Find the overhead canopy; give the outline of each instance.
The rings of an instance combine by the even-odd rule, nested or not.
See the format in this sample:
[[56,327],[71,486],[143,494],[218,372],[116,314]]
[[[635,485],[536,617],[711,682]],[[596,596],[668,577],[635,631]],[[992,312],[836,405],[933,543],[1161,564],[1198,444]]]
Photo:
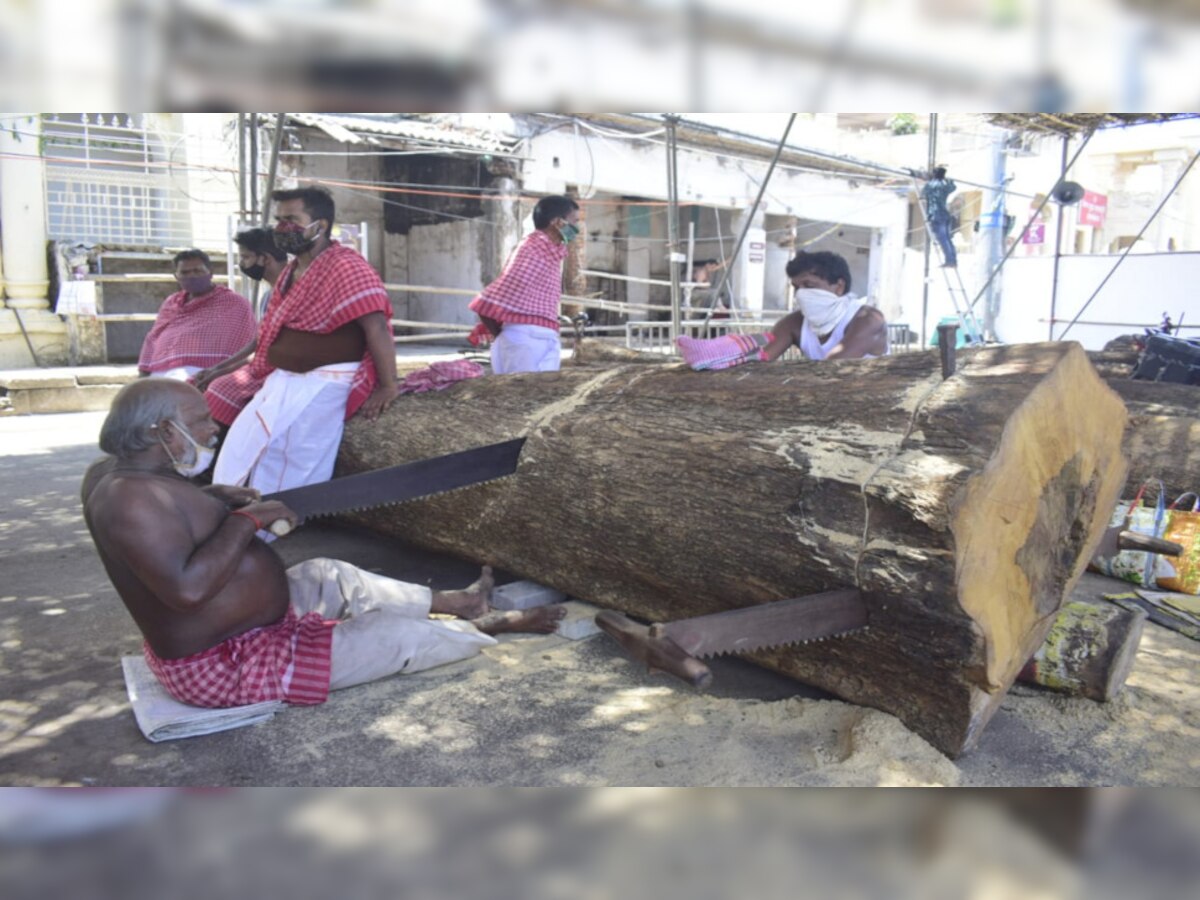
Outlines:
[[514,154],[517,140],[489,129],[468,127],[450,119],[432,115],[370,115],[289,113],[287,118],[294,123],[318,129],[336,140],[346,143],[385,146],[399,145],[409,147],[465,151],[503,156]]
[[1198,117],[1196,113],[998,113],[987,116],[990,122],[1013,130],[1036,134],[1071,135],[1090,132],[1101,129],[1171,121]]

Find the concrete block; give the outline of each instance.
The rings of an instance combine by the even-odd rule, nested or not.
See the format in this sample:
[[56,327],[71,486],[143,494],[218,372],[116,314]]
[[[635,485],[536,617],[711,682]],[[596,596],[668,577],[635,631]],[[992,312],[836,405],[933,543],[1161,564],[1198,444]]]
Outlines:
[[559,602],[567,598],[563,592],[528,581],[518,581],[494,588],[490,603],[493,608],[504,610],[523,610]]
[[30,414],[87,411],[103,411],[109,409],[120,387],[113,385],[100,386],[94,385],[49,388],[32,390],[10,390],[8,395],[14,411],[18,414]]
[[40,371],[35,369],[25,371],[17,370],[0,374],[0,388],[5,388],[10,391],[64,388],[75,387],[76,381],[73,373],[68,370],[60,370]]
[[594,620],[600,609],[590,604],[576,600],[569,600],[561,605],[566,609],[566,616],[559,622],[555,633],[570,640],[580,640],[601,632]]
[[124,366],[94,366],[93,367],[75,369],[76,382],[80,385],[123,385],[140,379],[136,367]]

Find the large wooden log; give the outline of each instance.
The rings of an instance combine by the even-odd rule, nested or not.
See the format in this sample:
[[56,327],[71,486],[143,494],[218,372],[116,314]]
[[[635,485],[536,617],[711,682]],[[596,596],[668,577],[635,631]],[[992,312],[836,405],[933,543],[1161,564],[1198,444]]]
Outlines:
[[439,393],[400,397],[378,423],[350,423],[342,443],[338,474],[367,470],[527,435],[517,474],[501,481],[353,517],[356,521],[411,542],[501,567],[580,598],[648,620],[667,621],[853,585],[861,588],[870,612],[870,629],[835,640],[757,653],[754,660],[849,700],[891,712],[950,756],[971,748],[1018,672],[1042,642],[1068,590],[1089,559],[1125,478],[1120,447],[1125,410],[1074,343],[985,348],[962,354],[957,374],[943,382],[935,352],[849,362],[754,365],[718,372],[693,372],[682,366],[569,367],[558,373],[478,378]]
[[1140,357],[1138,350],[1130,348],[1087,353],[1098,374],[1125,400],[1129,416],[1124,447],[1130,466],[1124,497],[1132,497],[1147,479],[1160,479],[1171,497],[1197,489],[1200,479],[1200,386],[1130,379]]
[[1127,498],[1134,496],[1139,486],[1150,478],[1163,481],[1169,501],[1187,491],[1200,490],[1200,386],[1144,381],[1113,377],[1106,381],[1124,400],[1129,414],[1123,449],[1131,463],[1124,494]]

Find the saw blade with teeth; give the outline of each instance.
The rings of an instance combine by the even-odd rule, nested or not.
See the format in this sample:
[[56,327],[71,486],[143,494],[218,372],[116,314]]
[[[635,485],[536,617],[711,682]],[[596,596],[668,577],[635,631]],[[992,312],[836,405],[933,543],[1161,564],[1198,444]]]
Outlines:
[[504,478],[515,472],[525,437],[350,476],[267,495],[263,499],[281,501],[303,519],[326,516],[399,504],[430,496],[451,493]]
[[867,625],[867,609],[858,589],[841,589],[650,626],[652,638],[668,637],[692,657],[704,658],[727,654],[742,654],[794,644],[820,641],[864,630]]

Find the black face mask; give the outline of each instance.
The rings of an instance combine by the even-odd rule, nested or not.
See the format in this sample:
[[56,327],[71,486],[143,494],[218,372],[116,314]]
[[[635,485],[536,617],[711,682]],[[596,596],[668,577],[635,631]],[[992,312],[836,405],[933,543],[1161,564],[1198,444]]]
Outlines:
[[265,275],[265,264],[256,264],[251,266],[245,266],[239,265],[240,271],[246,276],[253,280],[262,280]]
[[[293,222],[282,222],[278,224],[273,232],[273,239],[276,247],[285,253],[295,255],[306,252],[313,247],[321,233],[320,219],[306,227]],[[313,226],[317,226],[311,238],[307,236],[307,230]]]

